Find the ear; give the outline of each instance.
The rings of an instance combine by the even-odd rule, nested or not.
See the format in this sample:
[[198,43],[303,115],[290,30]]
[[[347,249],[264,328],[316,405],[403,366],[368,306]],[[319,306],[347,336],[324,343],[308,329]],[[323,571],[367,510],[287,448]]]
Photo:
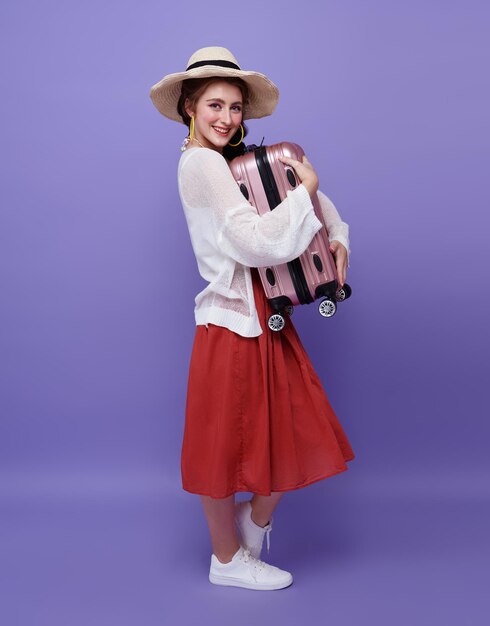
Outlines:
[[184,109],[189,116],[190,117],[195,114],[194,110],[190,108],[190,103],[189,98],[186,98],[184,104]]

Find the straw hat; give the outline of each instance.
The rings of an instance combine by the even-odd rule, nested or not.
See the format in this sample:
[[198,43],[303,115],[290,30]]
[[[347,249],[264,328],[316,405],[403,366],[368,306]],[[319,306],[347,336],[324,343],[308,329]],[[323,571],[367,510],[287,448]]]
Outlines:
[[279,93],[277,86],[268,78],[259,72],[242,70],[231,52],[223,47],[212,46],[199,49],[190,57],[185,71],[166,75],[159,82],[152,86],[149,95],[159,112],[172,120],[184,123],[177,110],[183,80],[192,78],[215,77],[239,77],[247,83],[250,91],[249,104],[245,107],[243,119],[258,118],[270,115],[273,111],[278,101]]

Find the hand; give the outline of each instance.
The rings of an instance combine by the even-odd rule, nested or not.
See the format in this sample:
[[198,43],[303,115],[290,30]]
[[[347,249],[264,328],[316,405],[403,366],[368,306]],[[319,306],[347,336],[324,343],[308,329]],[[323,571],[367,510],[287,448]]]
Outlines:
[[345,282],[348,262],[348,252],[344,245],[337,240],[333,240],[328,247],[334,256],[338,276],[339,288],[343,286]]
[[317,173],[305,155],[304,154],[302,162],[290,157],[282,156],[278,156],[278,160],[292,167],[298,176],[301,182],[306,188],[311,198],[317,192],[319,184]]

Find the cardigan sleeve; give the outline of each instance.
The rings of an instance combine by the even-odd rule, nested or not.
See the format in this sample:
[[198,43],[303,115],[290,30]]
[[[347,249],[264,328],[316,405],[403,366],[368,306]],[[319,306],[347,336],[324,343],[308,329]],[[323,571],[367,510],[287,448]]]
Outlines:
[[318,190],[317,195],[319,199],[322,212],[329,234],[329,242],[336,240],[343,244],[347,251],[348,267],[350,266],[349,259],[350,254],[349,229],[349,225],[342,220],[334,204],[327,195],[320,190]]
[[205,148],[194,149],[186,157],[179,172],[179,189],[183,202],[196,210],[208,210],[219,249],[239,263],[251,267],[260,267],[288,262],[303,253],[322,224],[315,214],[309,193],[303,184],[287,192],[287,197],[272,211],[260,216],[249,201],[242,194],[224,157],[216,151]]

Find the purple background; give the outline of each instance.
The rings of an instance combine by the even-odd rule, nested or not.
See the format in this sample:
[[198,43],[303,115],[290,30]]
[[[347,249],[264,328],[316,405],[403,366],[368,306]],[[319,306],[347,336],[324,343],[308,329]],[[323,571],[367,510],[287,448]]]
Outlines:
[[[275,618],[288,625],[320,618],[332,623],[382,625],[484,625],[488,612],[483,596],[488,578],[490,492],[488,378],[488,241],[489,13],[484,2],[372,1],[204,3],[193,1],[171,7],[162,2],[8,2],[1,5],[0,410],[0,621],[9,626],[84,626],[267,622]],[[354,294],[331,320],[321,319],[314,306],[297,307],[293,320],[357,455],[347,472],[285,495],[276,510],[269,562],[292,571],[296,581],[287,591],[265,594],[211,585],[207,580],[211,547],[199,498],[180,489],[180,455],[188,364],[194,334],[193,297],[202,288],[177,192],[176,169],[186,128],[161,116],[150,102],[149,88],[165,74],[182,70],[197,47],[220,44],[231,49],[243,68],[263,71],[280,87],[281,99],[272,117],[249,121],[248,142],[291,140],[301,144],[318,172],[321,185],[351,229],[351,266],[347,277]]]

